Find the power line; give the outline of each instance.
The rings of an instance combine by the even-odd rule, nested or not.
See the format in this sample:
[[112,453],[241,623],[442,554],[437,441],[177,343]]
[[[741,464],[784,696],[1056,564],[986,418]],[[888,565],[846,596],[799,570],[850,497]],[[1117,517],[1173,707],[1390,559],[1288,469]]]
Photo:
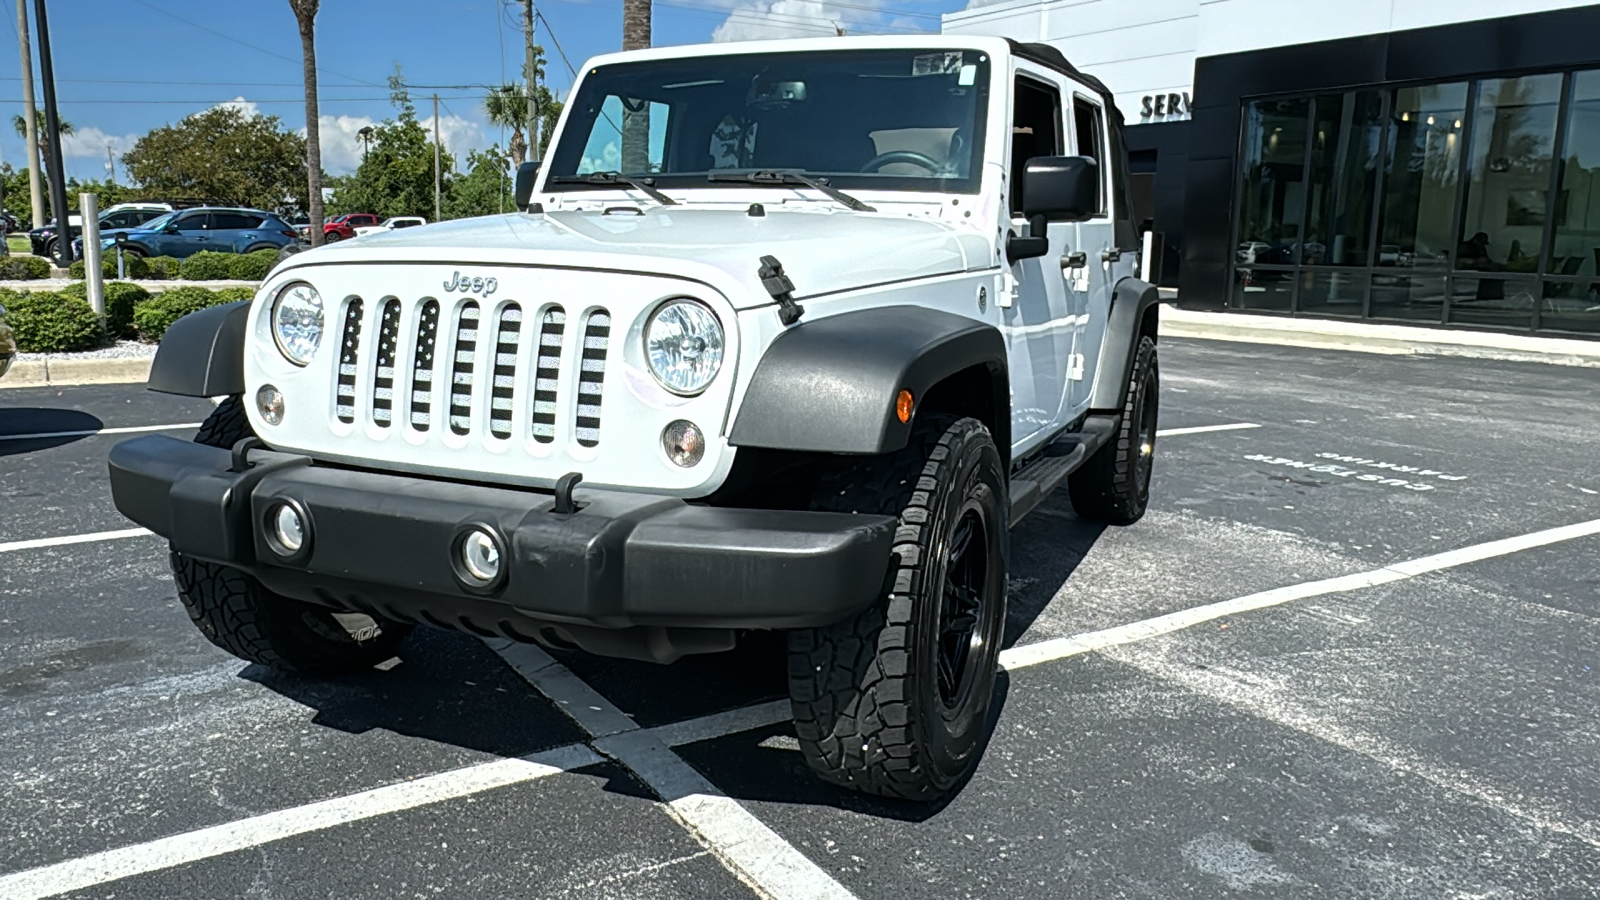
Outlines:
[[[181,99],[161,100],[139,99],[59,99],[58,103],[67,104],[167,105],[192,105],[197,104],[217,106],[236,103],[253,104],[304,104],[304,98],[284,99],[261,99],[233,97],[224,99]],[[359,97],[319,98],[319,103],[386,102],[391,99],[388,95],[381,97]],[[462,94],[449,99],[475,99],[476,94]]]
[[[192,27],[245,47],[281,60],[303,65],[303,59],[291,57],[244,41],[204,25],[182,17],[142,0],[132,0],[132,2]],[[319,66],[317,71],[366,86],[381,88],[385,86],[362,79],[324,69]]]

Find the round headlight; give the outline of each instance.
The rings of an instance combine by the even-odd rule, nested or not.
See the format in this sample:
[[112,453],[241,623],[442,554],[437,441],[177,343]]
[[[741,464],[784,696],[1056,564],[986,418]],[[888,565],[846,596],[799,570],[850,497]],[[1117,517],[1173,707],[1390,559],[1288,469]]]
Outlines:
[[298,366],[305,366],[311,361],[320,344],[324,328],[324,310],[322,301],[316,290],[308,284],[302,282],[289,285],[280,291],[274,302],[271,313],[274,338],[280,351],[286,359]]
[[686,396],[699,394],[707,388],[719,371],[724,351],[724,333],[719,321],[709,308],[699,302],[688,300],[675,300],[662,305],[651,317],[645,329],[644,339],[646,356],[650,370],[661,385],[673,393]]

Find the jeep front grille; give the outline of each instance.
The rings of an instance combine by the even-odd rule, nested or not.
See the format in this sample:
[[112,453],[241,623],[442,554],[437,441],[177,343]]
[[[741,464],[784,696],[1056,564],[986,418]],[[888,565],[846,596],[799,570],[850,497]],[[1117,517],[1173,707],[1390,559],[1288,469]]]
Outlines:
[[[391,296],[369,307],[360,297],[351,297],[346,306],[335,389],[335,416],[344,424],[357,422],[357,385],[371,405],[359,415],[378,428],[391,428],[397,405],[414,432],[428,432],[437,421],[460,437],[482,432],[498,440],[530,439],[543,445],[566,439],[588,449],[600,445],[601,412],[612,319],[609,310],[592,310],[583,315],[581,337],[568,346],[566,308],[554,303],[527,312],[520,303],[490,304],[487,310],[472,298],[448,306],[431,297],[410,303]],[[364,330],[376,333],[375,347],[363,358],[360,338]],[[524,357],[524,319],[535,342]],[[442,363],[438,348],[442,342],[450,351]],[[448,374],[448,385],[439,384],[442,370]],[[520,408],[528,412],[525,422],[517,414]],[[416,338],[405,345],[402,335]]]

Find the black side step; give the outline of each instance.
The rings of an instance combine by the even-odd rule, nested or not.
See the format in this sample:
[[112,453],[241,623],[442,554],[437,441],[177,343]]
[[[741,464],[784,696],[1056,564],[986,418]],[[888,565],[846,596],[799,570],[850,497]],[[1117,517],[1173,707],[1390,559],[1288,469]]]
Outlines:
[[1016,472],[1010,479],[1010,525],[1014,526],[1066,481],[1067,477],[1082,465],[1115,435],[1120,424],[1120,417],[1115,415],[1090,415],[1079,430],[1058,438]]

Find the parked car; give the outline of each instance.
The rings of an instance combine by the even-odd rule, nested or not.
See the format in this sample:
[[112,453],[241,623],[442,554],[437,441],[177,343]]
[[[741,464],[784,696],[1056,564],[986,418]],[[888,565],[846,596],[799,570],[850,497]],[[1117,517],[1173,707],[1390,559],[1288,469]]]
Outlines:
[[427,220],[423,217],[407,216],[392,217],[377,225],[356,227],[354,231],[356,236],[386,232],[404,228],[421,226],[427,224]]
[[324,225],[324,241],[329,243],[354,237],[357,228],[379,226],[380,220],[376,215],[370,214],[352,213],[338,216],[331,219]]
[[15,357],[17,350],[13,332],[6,320],[6,308],[0,303],[0,377],[4,377]]
[[7,234],[15,233],[21,229],[21,224],[16,216],[8,211],[0,215],[0,230]]
[[[101,213],[98,220],[102,234],[108,230],[133,228],[171,211],[173,206],[167,203],[127,203],[114,206]],[[51,221],[49,225],[29,231],[33,254],[48,257],[56,257],[58,249],[58,239],[55,223]],[[71,238],[75,241],[80,237],[82,230],[82,216],[72,215],[68,219]]]
[[114,250],[118,233],[126,235],[123,253],[141,256],[168,256],[182,259],[201,251],[232,252],[243,253],[263,249],[276,249],[298,241],[298,236],[293,227],[274,214],[259,210],[240,208],[202,208],[172,212],[131,229],[117,229],[102,232],[102,249]]

